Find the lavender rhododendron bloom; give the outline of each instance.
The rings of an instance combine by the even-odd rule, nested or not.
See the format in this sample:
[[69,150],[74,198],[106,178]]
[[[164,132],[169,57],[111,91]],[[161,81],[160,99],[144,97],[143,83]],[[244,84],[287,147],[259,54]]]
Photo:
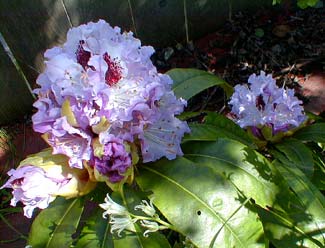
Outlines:
[[17,169],[12,169],[7,173],[10,177],[9,179],[0,189],[5,188],[13,188],[13,197],[11,201],[11,205],[14,206],[20,201],[24,204],[24,215],[29,218],[31,218],[34,209],[37,208],[43,209],[48,207],[49,203],[55,200],[57,196],[63,196],[68,198],[86,194],[95,187],[95,183],[90,181],[87,170],[74,169],[67,166],[68,158],[62,155],[52,155],[50,150],[48,149],[29,157],[22,161]]
[[[125,149],[135,143],[141,146],[135,150],[141,154],[144,162],[154,161],[164,156],[173,160],[177,155],[181,155],[180,142],[185,132],[190,132],[186,122],[179,121],[175,116],[183,111],[186,101],[176,98],[171,88],[172,82],[170,76],[159,74],[149,58],[155,50],[149,46],[141,46],[140,40],[134,38],[132,32],[121,33],[120,27],[111,27],[106,21],[101,20],[96,23],[91,22],[69,30],[67,36],[67,40],[62,47],[55,47],[45,52],[46,66],[44,71],[38,78],[37,82],[40,86],[35,92],[39,98],[34,105],[38,110],[33,116],[34,130],[44,134],[45,139],[53,148],[54,153],[69,156],[69,166],[82,169],[85,162],[113,182],[120,181],[133,163],[131,153]],[[99,154],[94,151],[102,146],[103,153]],[[94,140],[99,141],[100,145],[94,146]]]
[[294,91],[290,89],[279,88],[271,75],[267,75],[262,71],[258,77],[256,74],[251,75],[248,80],[249,86],[243,85],[236,85],[234,94],[233,94],[229,103],[232,105],[232,113],[235,114],[237,124],[243,128],[247,127],[251,127],[254,133],[258,133],[260,128],[264,126],[268,126],[272,127],[273,135],[281,131],[285,132],[292,128],[300,125],[306,118],[303,110],[302,103],[298,98],[294,96]]

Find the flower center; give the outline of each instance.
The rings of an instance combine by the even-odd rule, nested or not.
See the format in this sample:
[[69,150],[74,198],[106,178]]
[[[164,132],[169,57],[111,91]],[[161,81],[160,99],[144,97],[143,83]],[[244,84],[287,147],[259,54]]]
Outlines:
[[265,103],[263,99],[263,97],[264,96],[261,95],[257,96],[256,101],[256,106],[259,111],[264,111],[266,103],[265,105]]
[[105,74],[105,81],[109,86],[113,86],[114,85],[122,78],[121,73],[121,67],[118,61],[114,60],[112,60],[108,53],[103,54],[103,58],[107,64],[108,66],[108,68]]
[[89,67],[88,64],[88,62],[91,56],[91,53],[88,51],[84,50],[83,45],[85,42],[84,40],[80,40],[79,43],[76,53],[77,61],[85,70]]

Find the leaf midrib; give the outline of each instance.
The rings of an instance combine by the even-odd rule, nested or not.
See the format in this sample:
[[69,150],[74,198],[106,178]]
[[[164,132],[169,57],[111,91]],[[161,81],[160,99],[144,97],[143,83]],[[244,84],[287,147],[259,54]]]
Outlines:
[[208,155],[202,154],[196,154],[192,153],[190,154],[186,154],[183,156],[194,156],[207,158],[224,162],[229,164],[241,170],[252,177],[258,182],[262,184],[265,188],[268,188],[269,185],[266,184],[266,182],[262,181],[255,175],[246,170],[240,166],[236,166],[236,164],[232,162],[221,158]]
[[228,223],[220,216],[207,204],[202,200],[190,191],[181,185],[177,182],[155,170],[146,166],[142,167],[158,175],[168,181],[177,186],[184,191],[189,195],[195,199],[208,209],[213,215],[217,217],[222,224],[227,228],[238,241],[242,247],[245,247],[241,240],[240,239]]
[[46,245],[46,247],[49,247],[54,237],[54,233],[55,234],[57,230],[63,222],[65,218],[76,203],[79,199],[77,198],[75,199],[74,199],[72,203],[70,205],[66,210],[63,215],[59,220],[53,232],[50,236],[48,241]]
[[[316,199],[316,202],[324,209],[324,205],[315,193],[317,193],[312,190],[301,176],[302,175],[300,175],[286,167],[283,163],[279,162],[281,165],[282,163],[282,170],[285,170],[290,174],[288,175],[292,176],[291,173],[294,173],[297,183],[301,186],[299,187],[303,187],[303,189],[309,189],[309,193],[310,192],[313,199]],[[317,223],[315,223],[318,229],[319,230],[323,230],[321,229],[323,228],[318,225],[324,222],[322,220],[321,222],[316,220],[314,221]],[[300,197],[298,197],[298,199],[304,207],[308,208],[306,204],[305,203],[301,201]],[[293,167],[292,169],[299,170],[300,173],[300,169],[294,166],[294,167],[291,165],[288,166]],[[325,238],[324,234],[322,234],[323,240],[325,240]]]
[[[190,126],[199,127],[206,127],[210,128],[214,130],[216,135],[218,135],[218,131],[216,130],[216,126],[219,130],[220,128],[224,133],[228,134],[228,135],[224,135],[224,137],[228,137],[229,134],[230,135],[236,139],[233,140],[238,141],[239,141],[244,144],[248,146],[252,146],[252,143],[245,139],[244,137],[240,136],[241,134],[236,130],[235,129],[230,131],[225,126],[210,124],[201,124],[193,123],[188,126],[192,127]],[[234,132],[231,132],[232,131]]]

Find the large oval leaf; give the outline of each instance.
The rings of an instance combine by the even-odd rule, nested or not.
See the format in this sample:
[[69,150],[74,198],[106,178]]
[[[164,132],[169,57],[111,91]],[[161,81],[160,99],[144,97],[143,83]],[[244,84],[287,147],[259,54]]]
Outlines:
[[[295,215],[290,215],[291,213],[286,213],[286,219],[281,214],[279,219],[285,219],[288,224],[285,226],[273,223],[273,227],[269,230],[276,233],[277,243],[282,247],[287,245],[294,240],[296,244],[300,244],[304,247],[324,247],[325,241],[325,198],[322,194],[310,181],[307,177],[297,166],[295,162],[284,154],[280,152],[273,150],[272,155],[277,159],[273,162],[296,196],[298,201],[295,204],[294,201],[290,201],[290,205],[296,206]],[[279,232],[280,229],[286,229]]]
[[192,141],[215,141],[219,138],[223,138],[232,139],[240,142],[252,148],[256,148],[256,146],[252,140],[245,131],[232,121],[224,116],[217,113],[211,112],[206,112],[207,115],[204,118],[204,124],[198,123],[189,123],[191,131],[190,133],[185,135],[181,143]]
[[80,248],[105,248],[105,247],[109,248],[113,247],[113,238],[110,232],[110,226],[107,219],[104,219],[102,215],[104,210],[96,206],[96,208],[90,216],[88,216],[86,220],[76,243],[75,247]]
[[187,100],[204,90],[210,87],[215,86],[219,86],[223,88],[229,98],[233,91],[232,87],[228,83],[222,79],[213,74],[201,70],[195,69],[181,69],[177,68],[169,71],[166,73],[174,80],[173,88],[174,92],[177,97],[181,97]]
[[31,231],[29,237],[28,244],[35,248],[47,248],[68,247],[72,244],[73,240],[72,236],[76,231],[81,215],[83,211],[83,202],[81,198],[78,198],[67,200],[63,198],[59,197],[46,209],[41,211],[41,213],[37,216],[32,225]]
[[325,123],[315,123],[315,124],[305,127],[296,132],[293,137],[300,140],[305,141],[311,141],[325,143]]
[[228,180],[226,176],[218,174],[211,168],[193,162],[185,158],[179,158],[172,161],[163,160],[141,168],[140,174],[137,178],[137,182],[143,190],[152,191],[154,195],[154,203],[168,220],[181,233],[186,236],[196,245],[201,248],[210,247],[264,247],[264,243],[259,243],[259,238],[263,238],[262,226],[258,220],[256,214],[248,208],[248,203],[247,198],[243,197],[236,187]]
[[305,145],[300,141],[296,139],[290,138],[292,139],[287,139],[284,141],[276,145],[276,148],[286,155],[286,157],[300,169],[310,178],[312,177],[314,171],[314,167],[313,156],[312,151]]
[[185,144],[183,147],[184,156],[190,160],[201,166],[206,166],[212,169],[216,173],[222,175],[226,175],[237,188],[247,197],[254,199],[254,202],[262,206],[270,205],[274,202],[276,195],[280,190],[275,183],[277,182],[278,176],[276,171],[266,158],[243,144],[233,140],[223,139],[219,138],[216,142],[192,142],[187,145]]

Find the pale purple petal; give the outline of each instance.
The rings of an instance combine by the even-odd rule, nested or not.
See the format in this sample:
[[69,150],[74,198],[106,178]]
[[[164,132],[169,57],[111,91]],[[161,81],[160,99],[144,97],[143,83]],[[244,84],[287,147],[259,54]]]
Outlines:
[[25,205],[24,210],[24,215],[29,218],[31,218],[34,209],[37,208],[43,209],[48,207],[49,203],[55,199],[55,193],[58,191],[62,184],[65,184],[65,178],[58,178],[55,180],[42,169],[31,165],[25,165],[15,170],[11,169],[8,173],[10,177],[9,179],[0,189],[7,188],[13,188],[13,197],[11,201],[11,206],[16,206],[17,202],[20,201]]
[[175,159],[177,155],[183,155],[180,147],[180,143],[184,133],[189,133],[190,131],[188,126],[186,122],[183,122],[174,117],[162,117],[158,121],[146,127],[143,134],[139,135],[139,138],[141,142],[141,147],[143,162],[149,162],[157,160],[164,156],[169,159]]
[[284,88],[279,88],[271,75],[267,75],[263,72],[258,76],[254,74],[249,77],[249,81],[250,87],[239,85],[234,86],[235,91],[229,103],[232,107],[232,113],[237,117],[236,122],[242,127],[260,127],[264,125],[269,125],[273,127],[273,132],[274,134],[280,131],[287,131],[293,127],[297,127],[307,118],[304,114],[303,107],[301,106],[302,102],[295,97],[292,89],[285,90]]

